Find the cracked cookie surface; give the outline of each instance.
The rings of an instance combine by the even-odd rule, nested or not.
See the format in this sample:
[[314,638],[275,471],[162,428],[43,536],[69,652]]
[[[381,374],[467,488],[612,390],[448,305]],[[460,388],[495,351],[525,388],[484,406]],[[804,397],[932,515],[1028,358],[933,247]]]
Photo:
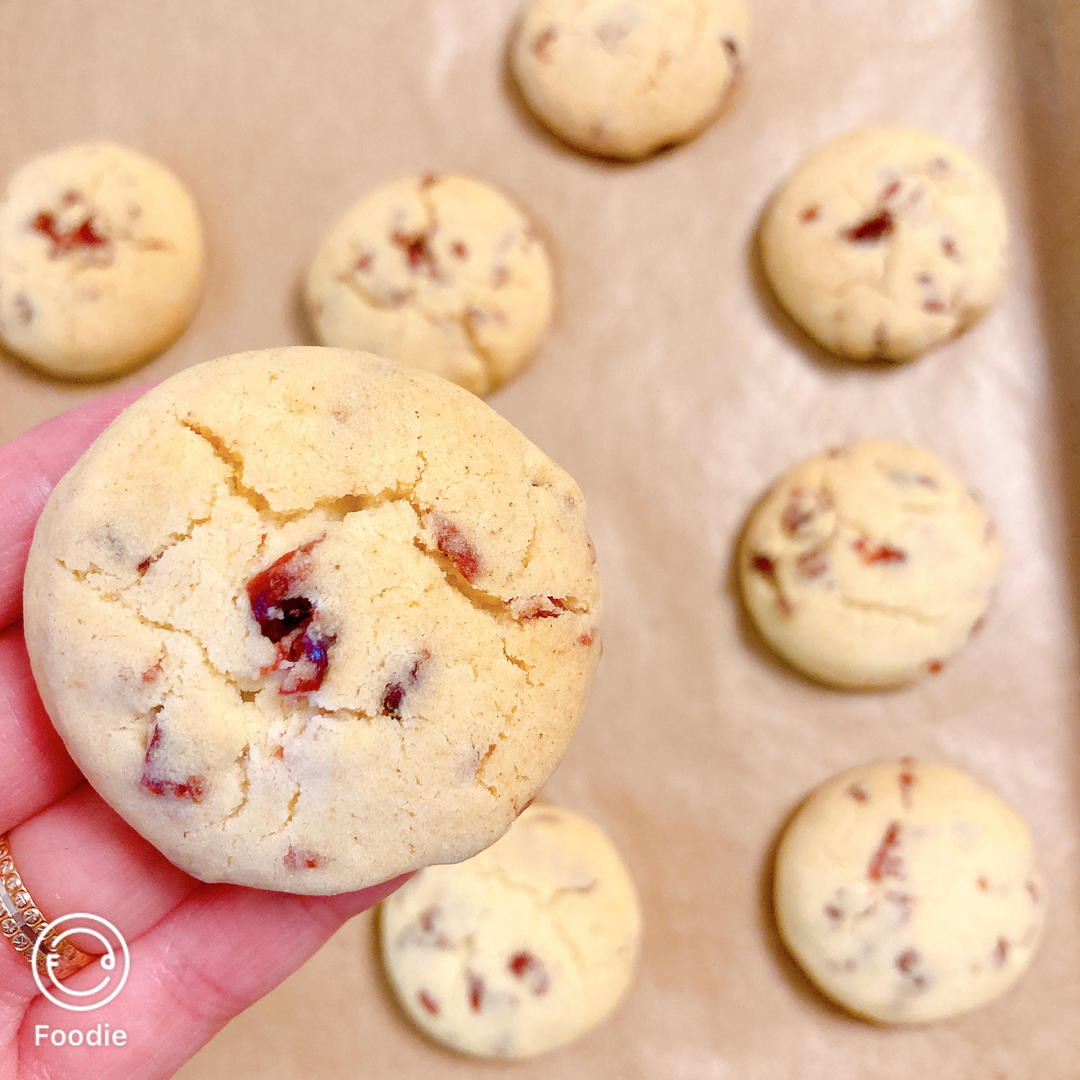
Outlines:
[[458,1050],[475,1055],[508,1058],[528,1057],[562,1046],[597,1026],[615,1010],[632,984],[640,947],[642,914],[634,885],[613,843],[596,824],[571,811],[548,804],[536,804],[526,809],[502,839],[477,856],[455,866],[429,868],[419,873],[380,906],[380,932],[383,963],[403,1009],[427,1035]]
[[749,20],[743,0],[536,0],[528,8],[516,31],[511,52],[512,69],[525,101],[541,121],[567,143],[588,153],[629,160],[642,158],[670,144],[687,140],[707,126],[723,107],[747,56]]
[[202,290],[205,256],[201,223],[190,193],[168,168],[140,153],[108,142],[70,146],[30,161],[11,178],[0,202],[0,339],[7,348],[48,373],[71,378],[99,378],[122,372],[162,350],[183,331],[194,314]]
[[1005,285],[1008,228],[1004,202],[995,181],[984,168],[948,141],[922,132],[902,129],[871,129],[842,136],[816,150],[799,165],[772,200],[762,223],[761,252],[766,275],[787,312],[825,348],[850,359],[910,360],[963,331],[997,301]]
[[368,350],[408,366],[430,370],[480,395],[490,393],[524,368],[551,321],[554,299],[553,271],[546,248],[522,210],[495,188],[465,176],[425,174],[396,180],[368,194],[333,226],[312,263],[306,279],[305,303],[318,339],[325,345]]
[[380,358],[330,349],[294,348],[226,357],[177,374],[122,413],[57,486],[36,529],[25,581],[24,626],[41,698],[76,762],[106,800],[176,864],[198,877],[307,894],[358,889],[430,863],[467,858],[500,836],[557,765],[576,726],[599,651],[599,588],[580,490],[568,475],[476,397],[428,373],[405,371]]
[[852,1012],[883,1023],[918,1023],[950,1017],[984,1004],[1004,993],[1026,969],[1038,944],[1044,919],[1045,890],[1026,823],[993,792],[956,767],[904,758],[847,770],[813,792],[791,820],[777,850],[774,889],[776,917],[783,940],[805,972],[827,995]]
[[752,511],[738,555],[741,588],[750,616],[774,651],[806,674],[827,684],[858,689],[897,686],[938,672],[980,626],[1004,559],[994,524],[979,501],[938,457],[909,443],[868,440],[802,461],[778,481]]

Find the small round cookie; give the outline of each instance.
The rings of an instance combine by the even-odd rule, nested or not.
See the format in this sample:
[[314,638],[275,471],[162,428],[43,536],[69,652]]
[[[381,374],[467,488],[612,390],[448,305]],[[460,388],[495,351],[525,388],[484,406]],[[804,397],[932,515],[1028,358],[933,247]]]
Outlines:
[[743,0],[603,0],[586,3],[581,0],[534,0],[521,20],[512,45],[511,65],[524,99],[538,118],[564,141],[586,153],[633,161],[696,135],[719,114],[747,55],[749,18]]
[[787,312],[824,347],[848,359],[910,360],[963,331],[995,302],[1005,286],[1007,222],[1003,199],[993,178],[966,154],[944,139],[914,130],[871,129],[840,137],[817,150],[800,164],[769,205],[761,230],[761,252],[766,275]]
[[834,686],[858,689],[894,687],[938,671],[980,625],[1004,560],[995,527],[982,505],[949,468],[928,451],[903,442],[865,441],[803,461],[778,480],[753,511],[740,547],[739,568],[742,592],[752,620],[775,651],[808,676]]
[[616,849],[596,824],[568,810],[543,803],[527,808],[502,839],[474,858],[454,866],[431,867],[419,873],[380,906],[382,960],[399,1001],[412,1020],[427,1035],[462,1052],[485,1057],[525,1058],[561,1047],[596,1027],[613,1013],[632,985],[640,947],[642,915],[635,887]]
[[120,415],[56,487],[36,528],[24,588],[24,628],[33,671],[47,710],[77,764],[106,801],[174,863],[201,879],[313,894],[359,889],[431,863],[466,859],[498,838],[553,771],[573,734],[599,652],[597,579],[581,493],[572,479],[481,400],[429,373],[406,370],[373,356],[319,348],[288,348],[236,355],[190,368],[162,383]]
[[853,1013],[884,1024],[929,1022],[969,1011],[1003,994],[1029,965],[1040,936],[1044,915],[1044,888],[1026,823],[996,795],[958,768],[903,759],[858,767],[838,775],[811,794],[788,825],[777,849],[774,885],[775,913],[782,938],[802,969],[825,994]]
[[201,224],[192,197],[175,175],[158,162],[134,150],[104,142],[74,145],[32,160],[12,177],[0,201],[0,343],[44,372],[67,378],[92,379],[115,375],[159,353],[183,331],[195,313],[202,290],[205,256]]
[[525,365],[550,323],[554,299],[553,270],[545,246],[521,209],[493,187],[465,176],[424,174],[393,181],[363,198],[330,231],[309,269],[305,292],[307,310],[318,339],[326,345],[369,350],[408,366],[429,370],[484,396],[515,376]]

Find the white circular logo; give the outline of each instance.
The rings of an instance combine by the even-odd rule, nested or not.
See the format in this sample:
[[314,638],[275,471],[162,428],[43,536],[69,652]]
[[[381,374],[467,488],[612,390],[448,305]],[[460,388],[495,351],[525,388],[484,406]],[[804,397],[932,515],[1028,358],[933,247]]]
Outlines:
[[[126,983],[130,970],[130,957],[127,943],[116,927],[106,919],[89,913],[80,912],[64,915],[50,922],[37,937],[31,956],[31,968],[35,982],[44,996],[65,1010],[81,1012],[98,1009],[114,999]],[[50,938],[54,946],[71,935],[84,934],[94,938],[105,950],[98,960],[98,966],[103,976],[93,988],[76,990],[63,984],[56,976],[55,970],[62,959],[53,953],[46,955],[44,975],[39,969],[38,963],[42,942],[55,931],[55,936]]]

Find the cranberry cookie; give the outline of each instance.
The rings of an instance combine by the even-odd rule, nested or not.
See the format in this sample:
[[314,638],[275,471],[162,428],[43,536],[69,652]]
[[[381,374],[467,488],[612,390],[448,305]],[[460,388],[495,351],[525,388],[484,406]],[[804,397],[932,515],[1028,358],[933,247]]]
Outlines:
[[330,893],[360,888],[426,865],[468,858],[500,836],[554,769],[573,734],[600,649],[598,584],[582,496],[575,482],[507,422],[470,394],[428,373],[405,371],[379,358],[330,349],[289,348],[231,356],[182,371],[130,407],[98,439],[56,488],[36,529],[25,580],[25,631],[33,669],[46,707],[78,765],[105,799],[166,856],[196,877],[293,892]]
[[850,359],[909,360],[963,331],[996,301],[1006,284],[1007,213],[996,183],[986,170],[948,141],[922,132],[900,129],[871,129],[843,136],[818,149],[799,165],[773,200],[762,224],[761,249],[765,272],[782,304],[802,327],[827,349]]
[[980,625],[1002,566],[1002,550],[994,524],[981,504],[950,469],[928,451],[902,442],[866,441],[801,462],[777,482],[753,511],[741,544],[739,567],[742,590],[750,615],[767,642],[790,663],[813,678],[832,685],[856,689],[897,686],[938,671]]
[[827,995],[852,1012],[879,1022],[896,1024],[932,1021],[968,1011],[1001,995],[1017,980],[1032,958],[1041,933],[1045,904],[1044,888],[1026,823],[991,791],[955,767],[905,759],[863,766],[838,775],[811,794],[788,825],[778,849],[775,874],[775,909],[781,935],[803,970]]
[[64,377],[91,379],[117,374],[161,351],[186,328],[194,313],[202,290],[205,256],[201,224],[192,197],[182,183],[163,165],[133,150],[106,142],[70,146],[31,161],[12,177],[0,201],[0,343],[41,370]]
[[554,275],[545,246],[521,209],[495,188],[465,176],[424,174],[392,182],[367,195],[332,228],[311,265],[306,282],[306,306],[318,339],[325,345],[370,350],[406,365],[430,370],[480,395],[487,395],[524,368],[553,316]]
[[526,102],[543,123],[569,144],[588,153],[629,160],[642,158],[665,146],[692,138],[718,115],[747,56],[749,18],[743,0],[603,0],[583,4],[582,0],[533,0],[517,29],[510,56],[515,77]]
[[426,868],[381,905],[382,960],[400,1002],[413,1021],[429,1036],[462,1052],[488,1057],[525,1058],[562,1046],[597,1026],[615,1010],[632,984],[640,947],[642,914],[634,885],[611,841],[594,823],[566,809],[540,803],[527,809],[504,837],[487,850],[460,865]]

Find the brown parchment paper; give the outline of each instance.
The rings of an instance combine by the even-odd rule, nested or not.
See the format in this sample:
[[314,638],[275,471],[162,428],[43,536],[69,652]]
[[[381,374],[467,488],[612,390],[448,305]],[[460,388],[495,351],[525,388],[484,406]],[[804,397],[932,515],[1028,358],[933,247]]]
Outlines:
[[[752,67],[731,110],[694,144],[632,168],[599,163],[562,149],[524,116],[504,79],[504,47],[517,4],[494,0],[0,0],[0,175],[39,151],[89,136],[109,136],[158,155],[190,183],[204,213],[211,254],[206,300],[188,334],[129,381],[148,381],[225,352],[308,340],[296,304],[297,281],[325,226],[369,187],[408,169],[467,170],[502,185],[529,206],[549,233],[558,257],[562,297],[554,330],[531,371],[490,401],[576,476],[586,492],[607,595],[604,656],[580,733],[545,794],[601,820],[622,848],[643,893],[648,926],[638,984],[618,1017],[579,1044],[544,1060],[511,1066],[458,1059],[419,1039],[392,1004],[373,958],[371,916],[355,919],[291,979],[229,1025],[179,1074],[185,1080],[248,1077],[446,1078],[475,1076],[813,1080],[838,1077],[1075,1078],[1080,1072],[1080,781],[1076,575],[1080,568],[1080,406],[1076,120],[1080,18],[1070,0],[753,0]],[[1043,950],[1014,993],[978,1013],[920,1030],[880,1030],[845,1017],[811,990],[779,948],[767,901],[770,853],[784,819],[810,787],[849,764],[906,752],[950,759],[985,777],[1030,820],[1048,873],[1051,909]],[[809,684],[770,658],[747,626],[732,586],[732,548],[749,506],[779,470],[828,443],[877,434],[914,438],[943,454],[986,495],[1008,544],[1009,564],[986,630],[939,676],[898,694],[846,695]],[[1010,288],[999,308],[960,340],[908,366],[877,370],[831,362],[786,322],[763,291],[753,253],[753,234],[767,194],[806,150],[857,125],[916,125],[952,138],[987,162],[1006,190],[1016,238]],[[0,434],[5,438],[103,388],[62,385],[0,358]]]

